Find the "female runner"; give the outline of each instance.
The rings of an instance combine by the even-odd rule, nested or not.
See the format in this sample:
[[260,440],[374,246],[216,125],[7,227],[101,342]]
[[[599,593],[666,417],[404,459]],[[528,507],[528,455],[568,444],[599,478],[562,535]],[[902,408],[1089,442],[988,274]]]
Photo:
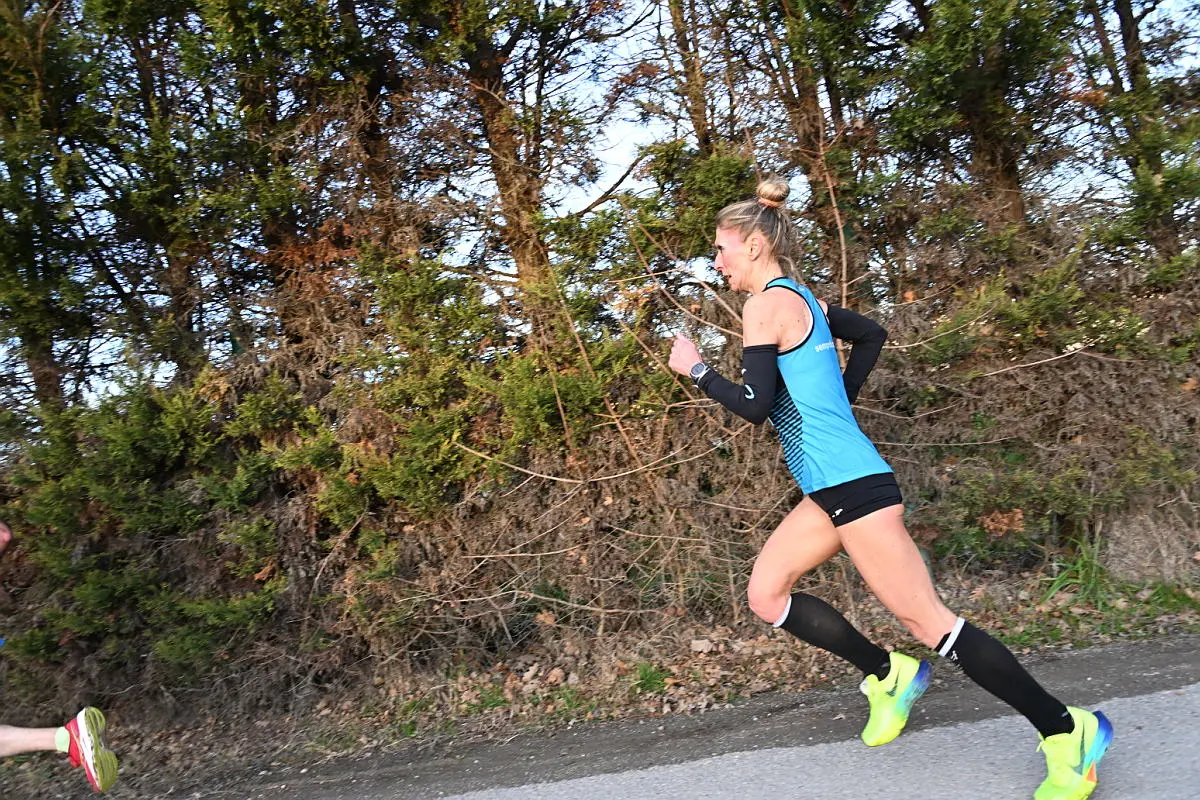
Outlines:
[[[1112,739],[1112,726],[1102,714],[1067,706],[1046,692],[1020,665],[1006,646],[946,608],[939,597],[923,561],[904,525],[902,499],[891,469],[859,428],[850,407],[886,341],[886,332],[867,318],[816,299],[809,289],[787,276],[795,264],[794,230],[784,205],[789,186],[780,179],[761,181],[755,199],[731,204],[720,211],[716,219],[715,266],[734,291],[749,293],[743,312],[743,383],[729,382],[705,364],[695,344],[681,335],[674,340],[669,367],[693,380],[700,390],[733,412],[757,425],[770,418],[781,440],[788,467],[806,495],[769,537],[755,561],[748,587],[749,607],[763,620],[850,662],[866,676],[861,687],[869,702],[869,718],[861,738],[870,747],[891,742],[905,726],[911,707],[929,686],[930,664],[872,643],[823,599],[791,589],[802,576],[844,549],[875,596],[923,643],[958,665],[970,679],[1023,714],[1039,732],[1049,774],[1033,795],[1036,800],[1083,800],[1096,788],[1096,767]],[[833,339],[837,337],[853,345],[843,375]]]

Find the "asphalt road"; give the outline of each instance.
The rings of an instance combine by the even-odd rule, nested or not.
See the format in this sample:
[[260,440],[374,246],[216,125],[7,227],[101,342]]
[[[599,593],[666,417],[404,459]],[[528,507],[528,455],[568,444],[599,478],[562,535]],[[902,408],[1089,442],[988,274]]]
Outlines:
[[[925,800],[959,800],[963,798],[1028,798],[1044,776],[1043,758],[1035,751],[1030,733],[1020,719],[1010,717],[923,730],[897,740],[891,746],[870,750],[857,741],[758,750],[621,773],[454,795],[452,800],[598,800],[616,797],[657,798],[664,800],[774,798],[921,798]],[[1167,722],[1194,730],[1200,727],[1200,682],[1188,688],[1105,702],[1105,711],[1119,732],[1118,747],[1101,765],[1102,788],[1093,798],[1140,800],[1147,798],[1195,798],[1200,792],[1200,777],[1195,740],[1163,729]]]
[[[897,741],[880,748],[865,748],[856,737],[865,719],[865,700],[851,688],[801,694],[766,696],[698,716],[580,725],[554,734],[521,737],[505,743],[446,748],[436,752],[416,751],[405,757],[384,756],[310,769],[295,766],[204,797],[221,798],[321,800],[517,800],[621,798],[855,800],[870,798],[941,800],[1029,798],[1045,773],[1035,731],[1021,718],[968,682],[950,664],[935,664],[936,683],[916,707],[908,729]],[[1200,637],[1190,636],[1047,654],[1024,660],[1031,672],[1065,702],[1103,710],[1115,726],[1115,741],[1100,769],[1101,782],[1092,800],[1179,800],[1200,797]]]

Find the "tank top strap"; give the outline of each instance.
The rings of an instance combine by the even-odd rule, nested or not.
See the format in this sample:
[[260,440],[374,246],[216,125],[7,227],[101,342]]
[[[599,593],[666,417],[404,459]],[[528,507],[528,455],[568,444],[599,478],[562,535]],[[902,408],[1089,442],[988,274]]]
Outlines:
[[779,286],[786,288],[801,296],[808,307],[814,318],[814,326],[826,327],[824,316],[818,300],[808,287],[801,285],[791,278],[784,276],[772,280],[764,287],[764,291]]

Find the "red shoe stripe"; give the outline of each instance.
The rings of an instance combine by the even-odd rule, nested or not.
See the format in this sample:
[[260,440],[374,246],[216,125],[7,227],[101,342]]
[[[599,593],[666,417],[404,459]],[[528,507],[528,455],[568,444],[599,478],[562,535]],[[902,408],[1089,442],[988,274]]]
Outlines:
[[69,761],[72,767],[79,767],[82,763],[81,745],[79,740],[78,721],[73,718],[64,727],[67,731],[69,735],[69,745],[67,753]]

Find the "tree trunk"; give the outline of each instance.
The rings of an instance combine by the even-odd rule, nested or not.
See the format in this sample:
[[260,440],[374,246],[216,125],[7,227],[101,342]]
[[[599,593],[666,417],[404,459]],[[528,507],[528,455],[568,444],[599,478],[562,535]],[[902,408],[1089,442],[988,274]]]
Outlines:
[[[1131,0],[1114,0],[1114,9],[1118,17],[1124,54],[1123,61],[1130,91],[1142,101],[1136,106],[1149,105],[1158,106],[1140,38],[1140,17],[1133,9]],[[1163,127],[1159,117],[1134,113],[1125,119],[1124,124],[1134,146],[1134,162],[1131,166],[1135,173],[1147,173],[1155,186],[1161,186],[1165,165],[1162,151],[1155,143],[1155,129]],[[1167,207],[1149,219],[1147,237],[1154,245],[1164,260],[1169,260],[1178,256],[1183,250],[1173,208]],[[1114,84],[1119,77],[1114,74]],[[1097,9],[1094,14],[1100,19]]]
[[[785,111],[792,134],[789,160],[800,167],[809,184],[811,196],[809,213],[824,233],[829,245],[823,259],[831,272],[843,285],[851,283],[861,275],[863,259],[857,252],[854,215],[842,196],[844,182],[839,174],[830,167],[826,157],[829,147],[826,137],[827,120],[820,102],[819,72],[790,41],[789,53],[784,53],[777,39],[772,38],[770,46],[777,70],[772,70],[776,93]],[[795,8],[790,0],[784,0],[780,5],[786,19],[795,20],[801,11]]]
[[398,82],[389,53],[381,51],[366,52],[353,0],[338,0],[338,7],[347,48],[350,52],[350,64],[361,85],[357,100],[353,131],[356,140],[363,153],[363,172],[378,201],[383,205],[393,197],[391,147],[380,118],[379,102],[386,88]]
[[[290,346],[297,361],[303,362],[310,360],[304,346],[307,338],[308,310],[296,297],[301,288],[294,261],[287,257],[286,249],[297,242],[299,223],[296,208],[264,209],[260,225],[260,235],[264,252],[262,261],[266,269],[266,278],[272,289],[272,299],[283,340]],[[249,168],[265,185],[271,182],[276,171],[287,167],[290,160],[289,150],[273,146],[278,126],[273,99],[268,93],[267,80],[258,73],[258,66],[247,57],[243,62],[238,91],[242,106],[249,120],[247,125],[248,143],[252,149]]]
[[972,149],[970,170],[979,182],[991,206],[985,222],[990,233],[996,235],[1013,227],[1024,228],[1026,217],[1019,167],[1020,152],[1012,138],[1004,132],[1008,126],[997,116],[996,109],[1009,108],[1004,94],[1007,86],[1005,56],[1002,43],[996,43],[983,53],[983,62],[977,74],[978,81],[970,82],[978,87],[978,91],[964,93],[959,107],[969,127]]
[[[670,0],[669,4],[672,26],[679,55],[683,62],[684,68],[682,94],[697,140],[700,157],[707,158],[713,154],[713,139],[707,116],[708,109],[705,79],[698,50],[699,35],[694,31],[690,31],[682,0]],[[694,21],[696,16],[693,7],[691,17]]]
[[[187,195],[187,189],[180,184],[177,164],[164,164],[152,154],[143,166],[154,176],[150,183],[160,200],[144,210],[129,211],[130,222],[144,242],[152,248],[161,248],[166,269],[154,268],[153,279],[167,295],[167,306],[160,314],[165,318],[166,340],[152,343],[161,354],[175,365],[174,383],[186,385],[201,371],[205,361],[204,344],[196,328],[196,311],[201,293],[195,273],[195,260],[185,239],[173,229],[171,218],[179,209],[179,198]],[[128,45],[134,56],[141,113],[151,137],[157,137],[159,130],[169,130],[171,118],[176,114],[175,102],[168,89],[171,84],[169,68],[163,60],[171,33],[168,29],[158,41],[147,37],[129,36]],[[143,321],[135,320],[131,326],[135,329],[145,329]]]
[[203,344],[196,327],[196,312],[199,289],[194,278],[192,266],[189,259],[168,254],[166,258],[167,269],[159,276],[168,297],[167,318],[169,335],[164,354],[177,366],[173,382],[188,386],[200,372],[205,362]]
[[[40,333],[27,328],[20,333],[22,356],[33,380],[35,401],[41,406],[58,409],[65,408],[65,396],[62,379],[64,371],[54,354],[52,341]],[[45,313],[52,314],[52,309],[46,309]]]
[[542,334],[550,317],[552,301],[548,295],[552,280],[548,250],[536,221],[541,204],[542,182],[537,163],[527,163],[522,154],[524,139],[506,90],[503,77],[504,54],[497,50],[489,39],[475,39],[468,60],[467,77],[480,112],[490,156],[491,170],[498,189],[501,214],[504,220],[501,238],[512,258],[517,272],[517,282],[526,321],[532,325],[536,334]]
[[[962,76],[961,93],[957,99],[958,109],[965,121],[971,145],[971,157],[969,168],[990,204],[983,220],[991,234],[997,235],[1013,227],[1022,228],[1026,225],[1026,213],[1019,163],[1021,152],[1017,143],[1007,131],[1009,127],[996,111],[1010,108],[1005,98],[1008,85],[1006,55],[1004,42],[997,42],[981,53],[981,64],[966,70]],[[935,23],[931,6],[923,0],[909,0],[922,32],[927,35],[932,34]]]

